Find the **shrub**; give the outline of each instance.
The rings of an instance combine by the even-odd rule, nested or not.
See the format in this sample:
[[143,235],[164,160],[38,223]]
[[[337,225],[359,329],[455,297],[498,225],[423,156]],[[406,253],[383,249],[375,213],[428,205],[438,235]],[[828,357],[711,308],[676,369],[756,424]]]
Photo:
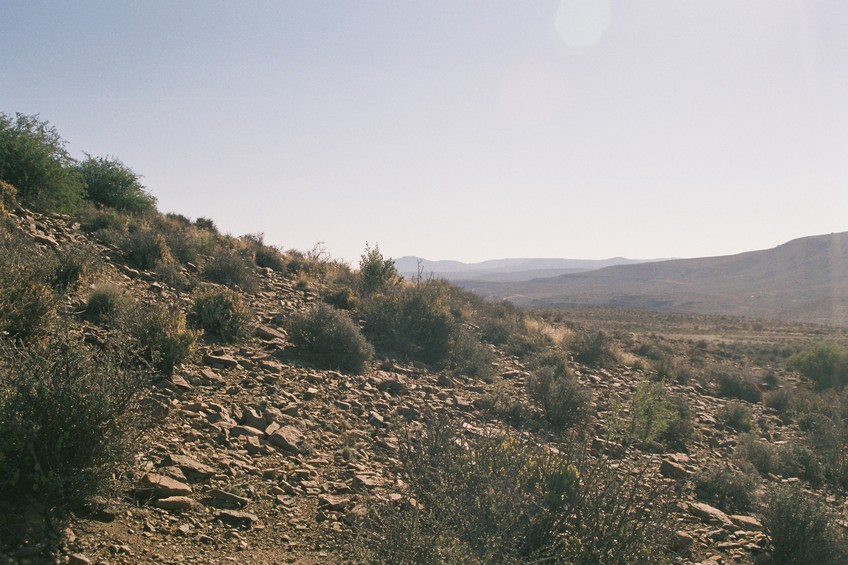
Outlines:
[[817,343],[807,350],[795,354],[789,360],[789,366],[814,382],[819,389],[842,388],[848,381],[848,352],[844,347],[831,343]]
[[368,294],[383,290],[397,283],[400,278],[393,260],[384,258],[376,244],[372,250],[366,242],[365,252],[361,257],[359,265],[359,283],[363,293]]
[[633,401],[633,410],[630,428],[631,437],[644,446],[649,447],[658,442],[681,447],[692,433],[692,424],[688,406],[683,396],[669,394],[661,383],[651,383],[643,382],[638,385]]
[[373,504],[368,519],[359,525],[359,548],[365,563],[537,563],[544,562],[587,563],[618,563],[661,562],[667,522],[667,505],[661,492],[648,490],[637,476],[617,476],[604,461],[593,460],[575,446],[557,452],[546,450],[514,436],[490,436],[472,439],[462,436],[452,422],[430,418],[419,435],[405,437],[399,452],[410,501],[397,507],[390,502]]
[[213,220],[203,217],[198,217],[195,221],[194,225],[199,229],[211,232],[217,234],[218,230]]
[[320,366],[355,373],[362,373],[373,356],[373,348],[363,335],[359,328],[348,315],[323,303],[318,303],[308,310],[294,315],[287,324],[289,339],[297,349],[298,353],[306,359]]
[[86,159],[78,165],[78,169],[84,179],[87,186],[87,198],[95,203],[122,211],[138,214],[156,212],[156,199],[146,191],[140,180],[140,176],[116,158],[93,157],[86,154]]
[[757,479],[749,474],[729,466],[719,467],[715,466],[701,470],[693,478],[696,492],[699,498],[717,506],[726,512],[735,513],[746,513],[750,511],[754,501],[752,496],[758,485]]
[[249,234],[244,236],[243,240],[250,248],[257,266],[265,268],[269,268],[279,273],[284,273],[286,270],[286,264],[281,252],[277,247],[271,246],[264,243],[264,236],[261,232],[256,234]]
[[331,287],[323,289],[321,293],[323,301],[336,308],[344,310],[353,310],[358,303],[356,295],[350,287],[346,286],[331,286]]
[[159,280],[176,290],[188,290],[193,287],[193,283],[191,279],[177,263],[158,262],[155,267],[154,270]]
[[56,258],[52,275],[52,286],[57,290],[65,292],[75,290],[91,276],[97,267],[99,258],[94,250],[87,246],[72,246],[62,248],[56,252]]
[[239,294],[227,289],[217,289],[203,292],[194,299],[189,315],[189,321],[193,327],[203,329],[206,335],[223,342],[232,343],[248,336],[251,330],[253,314]]
[[366,335],[383,351],[404,358],[431,364],[445,363],[449,359],[452,339],[458,327],[445,298],[442,284],[431,281],[418,286],[403,286],[395,288],[389,292],[375,295],[363,301],[360,309],[366,322],[365,329]]
[[744,432],[750,432],[752,428],[752,411],[748,406],[740,402],[734,401],[730,401],[724,407],[719,416],[721,421],[726,425],[736,430]]
[[602,331],[588,334],[580,334],[574,338],[571,345],[574,351],[576,360],[587,365],[598,367],[603,367],[608,366],[615,362],[616,358],[611,341],[608,335]]
[[14,208],[16,204],[16,197],[17,191],[14,186],[4,181],[0,180],[0,213],[4,212],[8,209]]
[[81,225],[82,230],[89,232],[101,232],[105,231],[117,233],[123,233],[127,231],[127,218],[116,211],[111,209],[99,209],[91,204],[81,209],[77,215]]
[[480,342],[476,335],[464,328],[460,328],[453,333],[449,347],[449,369],[454,373],[482,379],[488,383],[491,379],[493,371],[492,366],[495,357],[490,350]]
[[65,148],[65,142],[48,122],[39,120],[38,116],[29,116],[18,113],[13,117],[0,112],[0,179],[14,186],[22,202],[38,209],[72,213],[81,206],[85,193],[85,181],[74,166],[74,161]]
[[56,258],[39,250],[31,241],[12,233],[0,227],[0,305],[0,334],[5,331],[10,337],[25,340],[45,334],[56,316],[57,298],[50,285],[51,279],[50,270]]
[[591,392],[577,382],[566,372],[557,370],[550,366],[539,368],[527,378],[527,386],[530,397],[542,406],[545,419],[551,427],[560,431],[585,424],[589,416],[589,411],[591,407]]
[[532,415],[526,404],[517,398],[513,391],[508,390],[505,386],[500,385],[495,387],[493,391],[480,397],[475,403],[475,407],[480,410],[503,420],[517,427],[521,427],[527,425],[532,417]]
[[111,284],[103,284],[96,287],[91,291],[87,298],[84,316],[91,321],[97,323],[113,324],[124,316],[131,303],[129,296],[119,287]]
[[767,505],[763,512],[763,523],[771,541],[773,562],[780,564],[812,564],[834,565],[845,563],[848,558],[848,548],[845,537],[836,524],[833,516],[821,502],[803,493],[798,487],[781,485],[774,488],[769,495]]
[[712,372],[711,376],[718,385],[718,394],[723,397],[735,398],[752,402],[758,402],[761,397],[761,392],[751,377],[737,373],[719,370]]
[[246,258],[230,250],[221,250],[203,269],[202,274],[209,281],[248,291],[255,289],[258,285],[254,267]]
[[153,305],[139,305],[129,310],[119,322],[120,328],[136,341],[140,358],[149,363],[155,369],[165,375],[173,375],[174,368],[188,358],[201,332],[187,328],[186,317],[180,310]]
[[102,492],[109,485],[114,469],[128,458],[138,421],[133,418],[134,401],[148,379],[146,374],[130,368],[123,358],[114,351],[96,353],[65,332],[58,332],[47,345],[15,350],[6,343],[0,344],[0,463],[6,471],[0,474],[0,486],[4,493],[2,504],[24,505],[33,497],[54,507],[75,506]]
[[130,231],[128,236],[124,238],[122,246],[126,255],[128,262],[136,268],[146,270],[153,269],[159,262],[171,262],[171,252],[163,236],[149,229],[137,229]]

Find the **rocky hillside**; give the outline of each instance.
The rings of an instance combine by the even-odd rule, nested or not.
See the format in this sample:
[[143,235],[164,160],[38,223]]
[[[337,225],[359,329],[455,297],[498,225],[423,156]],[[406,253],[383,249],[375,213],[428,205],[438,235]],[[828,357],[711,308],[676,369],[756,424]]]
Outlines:
[[[648,331],[596,333],[597,326],[560,317],[530,318],[507,307],[497,319],[517,321],[514,334],[495,335],[481,322],[464,326],[487,344],[489,370],[481,377],[455,367],[409,360],[383,352],[359,375],[326,369],[302,360],[292,342],[288,320],[325,299],[339,300],[338,280],[307,276],[290,265],[288,270],[254,266],[255,286],[248,292],[238,291],[251,308],[250,334],[230,344],[201,335],[191,352],[167,377],[156,379],[138,402],[147,427],[128,466],[115,468],[118,490],[62,516],[50,513],[51,501],[35,497],[21,516],[5,516],[27,524],[23,534],[4,529],[1,563],[321,563],[394,561],[374,549],[405,511],[428,510],[413,458],[425,448],[413,440],[447,422],[458,446],[504,436],[530,450],[540,446],[547,454],[575,454],[566,472],[574,508],[595,508],[604,528],[581,533],[583,562],[625,562],[624,538],[611,542],[599,530],[608,529],[657,542],[657,547],[637,548],[658,561],[711,564],[780,562],[791,534],[769,529],[767,499],[788,485],[803,485],[810,499],[844,517],[848,509],[839,482],[825,472],[815,478],[804,468],[764,467],[755,459],[784,446],[807,449],[805,432],[794,413],[774,402],[766,406],[762,394],[809,388],[795,372],[785,371],[786,343],[736,349],[717,340],[666,339]],[[97,256],[98,273],[57,305],[70,333],[97,347],[111,340],[112,329],[86,317],[91,289],[109,283],[126,291],[137,303],[189,310],[198,293],[168,271],[132,267],[125,249],[81,230],[79,219],[16,208],[6,215],[4,227],[45,252],[83,245]],[[546,381],[545,354],[564,363],[556,379]],[[414,545],[420,530],[407,529],[400,544]],[[446,549],[438,560],[462,563]],[[463,487],[459,475],[449,477],[454,490]],[[836,535],[842,536],[845,522],[832,523]],[[197,265],[178,267],[187,278]],[[503,554],[486,562],[510,562]],[[611,543],[605,555],[592,551]],[[558,536],[570,540],[567,527]]]
[[519,283],[490,283],[475,281],[460,284],[485,296],[505,298],[522,305],[543,306],[561,306],[588,305],[670,311],[724,314],[844,326],[848,323],[848,232],[797,239],[769,250],[756,251],[730,256],[677,260],[611,267],[595,271]]

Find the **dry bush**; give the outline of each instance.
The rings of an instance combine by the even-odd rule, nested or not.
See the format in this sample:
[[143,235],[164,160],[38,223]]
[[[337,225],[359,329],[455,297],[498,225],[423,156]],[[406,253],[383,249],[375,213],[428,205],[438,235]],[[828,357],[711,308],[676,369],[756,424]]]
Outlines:
[[292,316],[287,324],[288,335],[299,356],[319,366],[354,373],[362,373],[373,356],[374,351],[358,327],[347,314],[323,303],[318,303],[308,310]]
[[561,431],[585,425],[589,419],[592,397],[591,391],[577,382],[567,371],[559,370],[555,367],[549,365],[538,368],[527,379],[527,388],[530,397],[542,407],[545,420],[554,430]]
[[796,486],[782,485],[774,488],[770,493],[767,504],[763,511],[763,523],[771,541],[773,561],[778,564],[804,565],[808,564],[839,565],[848,561],[848,543],[834,516],[820,501],[806,494]]
[[239,294],[227,289],[210,289],[196,296],[190,309],[188,319],[192,327],[204,330],[205,335],[213,339],[228,343],[234,343],[249,336],[252,329],[253,313]]
[[754,495],[759,483],[756,474],[746,473],[728,465],[729,466],[713,466],[700,470],[693,478],[696,493],[699,498],[717,506],[724,511],[732,513],[745,513],[750,512],[755,502]]
[[399,505],[375,502],[366,520],[359,524],[357,545],[363,561],[375,563],[531,563],[552,562],[575,563],[660,563],[666,560],[663,551],[667,530],[668,505],[661,491],[647,485],[640,474],[618,477],[605,461],[593,459],[584,450],[575,445],[556,452],[539,447],[512,435],[492,435],[480,438],[462,436],[452,421],[430,419],[420,433],[405,436],[400,453],[409,502]]
[[127,309],[131,307],[131,299],[127,293],[119,287],[111,284],[101,284],[92,289],[87,298],[85,310],[82,315],[87,319],[95,323],[111,325],[126,314]]
[[158,372],[170,376],[174,371],[175,367],[187,359],[191,353],[201,332],[189,329],[186,322],[186,318],[182,311],[154,304],[150,305],[135,304],[120,319],[117,324],[124,333],[132,338],[132,345],[137,348],[136,354]]
[[0,476],[0,486],[5,494],[0,505],[25,505],[32,499],[43,501],[53,507],[76,506],[108,488],[115,468],[126,461],[134,446],[133,440],[138,429],[135,400],[149,380],[149,375],[132,368],[123,355],[114,350],[92,351],[67,331],[57,333],[48,343],[23,349],[0,341],[0,463],[5,470]]

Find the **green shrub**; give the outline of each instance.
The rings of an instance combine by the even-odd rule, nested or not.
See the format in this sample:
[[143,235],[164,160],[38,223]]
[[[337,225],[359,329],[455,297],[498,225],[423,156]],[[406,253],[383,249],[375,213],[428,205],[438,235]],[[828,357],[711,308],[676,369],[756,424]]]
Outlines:
[[360,310],[366,322],[365,333],[374,344],[383,352],[396,355],[402,358],[419,361],[430,364],[446,363],[450,356],[452,339],[459,326],[451,312],[441,283],[431,281],[418,286],[399,286],[388,292],[374,295],[363,301]]
[[615,362],[616,356],[612,348],[612,342],[608,335],[602,331],[598,331],[590,334],[578,334],[573,340],[571,344],[576,360],[584,364],[597,367],[604,367],[609,366]]
[[632,439],[645,446],[650,447],[657,443],[667,444],[674,446],[682,446],[692,433],[692,425],[690,413],[684,397],[679,395],[670,395],[661,383],[653,383],[643,382],[638,385],[633,401],[633,409],[630,427],[630,434]]
[[201,328],[210,337],[226,343],[232,343],[249,336],[252,329],[253,313],[239,294],[227,289],[216,289],[203,292],[194,299],[188,318],[191,325],[196,328]]
[[138,348],[138,355],[160,373],[167,375],[173,374],[175,367],[187,359],[194,347],[201,332],[187,328],[185,316],[180,310],[153,305],[138,304],[130,309],[119,322],[121,329],[135,340]]
[[407,435],[401,444],[400,455],[409,502],[402,505],[374,502],[367,519],[359,524],[357,541],[363,563],[501,563],[510,564],[551,562],[574,563],[663,563],[662,549],[667,529],[667,504],[662,492],[649,489],[637,476],[617,476],[606,462],[592,459],[576,446],[557,451],[543,449],[515,436],[465,437],[451,421],[428,419],[420,435]]
[[46,334],[51,324],[56,318],[57,297],[50,285],[52,268],[55,263],[55,257],[38,249],[32,241],[10,232],[0,226],[0,304],[0,336],[4,332],[14,339],[26,340]]
[[0,113],[0,179],[14,186],[17,190],[17,196],[25,204],[39,209],[72,213],[82,205],[85,192],[85,183],[65,147],[65,143],[54,127],[34,116],[17,113],[14,118],[7,114]]
[[96,323],[111,325],[113,324],[126,314],[127,309],[130,308],[131,300],[128,294],[119,287],[111,284],[103,284],[95,287],[90,293],[87,298],[85,310],[83,314],[89,320]]
[[186,274],[181,266],[175,263],[159,262],[154,268],[157,278],[162,282],[176,290],[190,290],[193,286],[192,279]]
[[5,471],[0,474],[0,488],[5,492],[0,505],[23,506],[34,498],[54,507],[75,506],[104,491],[109,485],[116,467],[128,460],[138,422],[133,416],[134,400],[148,381],[146,374],[130,368],[123,358],[113,351],[94,352],[66,332],[57,332],[47,345],[20,349],[13,348],[7,343],[0,343],[0,463]]
[[723,408],[719,415],[719,419],[726,425],[736,430],[744,432],[750,432],[753,426],[752,419],[752,411],[749,406],[737,401],[730,401]]
[[308,310],[294,315],[288,322],[287,326],[289,339],[303,358],[323,367],[355,373],[362,373],[373,356],[373,348],[363,335],[359,328],[348,315],[323,303],[318,303]]
[[159,263],[172,261],[170,250],[164,237],[150,229],[134,229],[123,240],[122,247],[129,263],[134,267],[145,270],[153,269]]
[[814,382],[819,389],[842,388],[848,381],[848,351],[840,345],[822,342],[816,344],[809,349],[795,354],[789,360],[789,366]]
[[87,154],[85,159],[78,165],[78,169],[84,179],[87,186],[87,198],[95,203],[122,211],[138,214],[156,212],[156,199],[146,191],[140,180],[140,176],[116,158],[93,157]]
[[99,265],[99,258],[96,252],[89,246],[76,245],[62,248],[57,251],[52,276],[52,287],[63,292],[73,291],[88,280],[94,273]]
[[495,387],[493,391],[482,396],[475,403],[475,407],[483,412],[501,419],[511,424],[516,427],[522,427],[526,426],[532,417],[532,415],[526,404],[516,397],[515,393],[501,384]]
[[80,222],[81,230],[92,233],[108,231],[117,234],[122,234],[126,232],[128,227],[127,218],[115,210],[98,208],[89,203],[78,212],[77,217]]
[[753,476],[729,466],[713,466],[702,470],[695,474],[693,481],[695,485],[695,490],[699,498],[717,506],[724,511],[732,513],[749,513],[754,503],[753,495],[758,485],[758,480]]
[[527,386],[530,397],[542,406],[545,419],[551,427],[559,431],[583,425],[587,422],[591,405],[591,392],[580,384],[566,372],[557,371],[554,367],[546,366],[537,370],[527,378]]
[[211,232],[217,234],[218,230],[213,220],[203,217],[198,217],[195,221],[194,225],[199,229]]
[[769,495],[767,505],[763,512],[763,524],[770,538],[774,562],[778,564],[804,565],[809,564],[836,565],[844,563],[848,560],[848,546],[844,535],[838,527],[832,514],[821,502],[807,495],[799,487],[782,485],[774,488]]
[[221,250],[203,269],[202,274],[208,281],[247,291],[253,290],[258,286],[257,277],[252,264],[244,257],[230,250]]
[[336,308],[344,310],[352,310],[356,307],[358,303],[356,295],[350,287],[346,286],[332,286],[322,290],[321,295],[324,302]]
[[746,400],[753,403],[758,402],[761,398],[761,392],[752,377],[734,372],[729,372],[722,370],[717,370],[712,372],[710,376],[718,384],[718,394],[723,397]]
[[495,358],[492,352],[484,345],[480,341],[475,334],[464,328],[460,327],[453,333],[449,347],[449,370],[457,374],[482,379],[487,382],[491,380],[493,373],[492,364]]
[[361,257],[359,265],[359,283],[363,293],[368,294],[384,290],[389,287],[398,283],[400,278],[393,260],[384,258],[376,244],[372,250],[366,242],[365,252]]
[[279,273],[286,273],[286,263],[282,255],[281,250],[276,247],[268,245],[264,243],[264,235],[261,233],[245,235],[242,239],[248,246],[254,257],[255,264],[260,267],[269,268]]

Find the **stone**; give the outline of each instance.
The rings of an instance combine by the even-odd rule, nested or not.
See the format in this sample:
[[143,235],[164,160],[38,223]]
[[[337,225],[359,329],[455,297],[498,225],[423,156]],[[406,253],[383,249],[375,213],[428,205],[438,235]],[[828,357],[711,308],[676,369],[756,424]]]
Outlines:
[[689,503],[689,513],[699,518],[706,523],[715,523],[728,526],[733,526],[733,523],[725,513],[714,507],[705,503],[696,502],[696,503]]
[[300,452],[300,446],[305,442],[305,437],[303,433],[292,425],[286,425],[277,430],[272,434],[268,438],[269,443],[285,451],[296,454]]
[[671,541],[671,547],[673,551],[678,552],[688,549],[694,542],[694,538],[686,532],[682,530],[678,530],[674,532]]
[[660,473],[665,477],[677,480],[686,480],[691,473],[680,464],[664,458],[660,466]]
[[210,366],[214,367],[218,366],[226,368],[235,368],[239,366],[238,361],[234,357],[227,355],[220,355],[206,354],[203,358],[203,363]]
[[352,485],[355,490],[371,489],[384,486],[385,482],[382,478],[374,475],[364,474],[355,474]]
[[162,498],[157,500],[153,503],[156,507],[171,511],[180,512],[185,512],[189,511],[198,512],[204,512],[205,508],[201,503],[187,496],[171,496],[173,497]]
[[753,517],[744,515],[730,515],[729,518],[736,526],[746,531],[763,531],[763,525],[759,520]]
[[284,330],[271,327],[267,325],[258,325],[254,331],[255,335],[261,339],[268,341],[279,340],[286,340],[286,334]]
[[155,473],[146,473],[141,480],[136,488],[137,493],[150,496],[153,498],[164,498],[174,496],[180,496],[192,494],[191,486],[166,476]]
[[261,430],[250,426],[244,425],[236,425],[230,429],[230,434],[232,437],[245,436],[262,437],[265,433]]
[[209,479],[217,473],[215,469],[207,465],[201,463],[185,455],[173,454],[168,454],[163,461],[164,465],[179,467],[187,477],[202,480]]
[[231,504],[240,507],[246,506],[250,501],[249,499],[220,489],[213,489],[207,494],[211,497],[226,504]]
[[333,511],[339,512],[345,510],[349,505],[351,501],[347,498],[326,494],[318,497],[319,508],[324,508]]
[[256,527],[259,523],[259,518],[254,514],[242,511],[234,510],[221,510],[218,514],[218,518],[225,523],[237,527],[241,527],[249,529]]
[[86,555],[79,553],[69,554],[67,563],[70,565],[91,565],[92,561]]

